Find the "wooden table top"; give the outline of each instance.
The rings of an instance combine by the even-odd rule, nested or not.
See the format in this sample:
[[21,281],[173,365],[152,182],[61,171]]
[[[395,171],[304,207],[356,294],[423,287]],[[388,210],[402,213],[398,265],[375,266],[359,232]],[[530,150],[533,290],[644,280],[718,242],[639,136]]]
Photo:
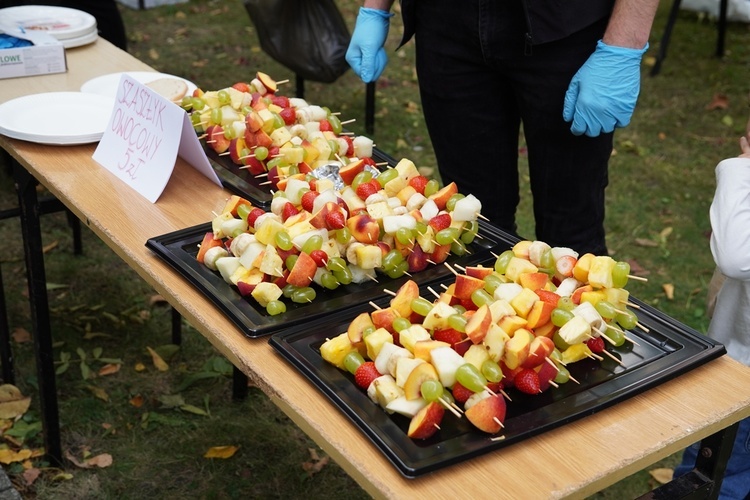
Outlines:
[[[750,369],[725,356],[595,414],[496,451],[415,479],[405,479],[367,437],[312,384],[269,346],[266,339],[248,339],[206,297],[145,246],[147,239],[207,222],[212,212],[221,209],[230,192],[218,187],[178,157],[172,177],[159,200],[152,204],[91,159],[96,145],[46,146],[0,136],[0,147],[6,149],[162,296],[166,299],[225,356],[251,378],[287,415],[373,496],[393,498],[450,498],[481,497],[491,494],[499,498],[569,498],[590,495],[642,469],[663,458],[750,415]],[[100,38],[95,44],[67,50],[68,72],[63,74],[0,80],[0,102],[31,93],[79,89],[82,83],[95,76],[122,71],[145,71],[151,68]]]

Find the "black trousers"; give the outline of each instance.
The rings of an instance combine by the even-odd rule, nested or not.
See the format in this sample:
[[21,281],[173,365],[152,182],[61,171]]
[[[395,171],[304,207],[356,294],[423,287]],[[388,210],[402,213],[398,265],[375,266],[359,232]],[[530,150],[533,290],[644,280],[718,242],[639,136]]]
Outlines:
[[0,0],[0,8],[24,5],[49,5],[77,9],[88,13],[96,18],[99,35],[114,45],[123,50],[127,50],[127,39],[124,23],[115,0],[55,0],[45,1],[23,0]]
[[[415,33],[418,77],[424,115],[444,184],[455,180],[461,192],[475,194],[482,202],[482,213],[504,230],[516,233],[515,215],[519,201],[519,138],[522,125],[527,148],[537,238],[555,246],[567,246],[579,251],[606,254],[604,224],[608,161],[612,150],[612,133],[593,138],[573,135],[562,117],[564,96],[572,77],[592,53],[606,26],[603,20],[562,40],[530,47],[525,44],[526,24],[520,1],[468,0],[433,0],[415,3]],[[532,235],[520,235],[533,240]]]

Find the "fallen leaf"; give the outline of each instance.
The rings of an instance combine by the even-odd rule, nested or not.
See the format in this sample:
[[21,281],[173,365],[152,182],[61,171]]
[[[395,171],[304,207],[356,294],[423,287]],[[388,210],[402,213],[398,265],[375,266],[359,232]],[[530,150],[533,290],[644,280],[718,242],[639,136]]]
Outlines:
[[673,478],[673,473],[674,473],[673,469],[665,468],[659,468],[648,471],[649,473],[658,483],[663,484],[669,483]]
[[113,462],[113,457],[107,453],[103,453],[90,458],[85,461],[86,464],[92,467],[105,468],[111,466]]
[[150,347],[146,347],[151,356],[154,366],[160,371],[169,371],[169,366],[162,358],[159,354]]
[[70,473],[60,473],[52,477],[53,482],[54,481],[67,481],[72,480],[74,476]]
[[129,403],[133,406],[137,408],[139,408],[143,405],[144,401],[144,399],[141,395],[137,395],[135,396],[129,400]]
[[182,411],[186,411],[186,412],[204,416],[209,416],[208,411],[207,413],[204,409],[188,404],[184,404],[179,407]]
[[204,458],[220,458],[225,459],[230,458],[239,450],[239,446],[215,446],[217,447],[212,447],[204,454]]
[[22,475],[26,484],[30,486],[34,483],[39,476],[41,471],[37,468],[31,468],[24,471]]
[[149,50],[149,57],[153,60],[158,60],[159,58],[159,53],[153,48]]
[[728,97],[726,94],[720,93],[716,93],[712,98],[711,103],[707,104],[705,109],[711,111],[709,110],[722,109],[728,109],[729,106]]
[[107,392],[103,389],[95,386],[87,386],[87,389],[92,392],[92,393],[95,397],[104,401],[107,402],[109,401],[109,396]]
[[24,328],[20,327],[13,328],[12,336],[14,341],[19,344],[24,343],[31,341],[31,335],[29,331]]
[[57,240],[45,246],[43,246],[43,253],[47,253],[58,246],[59,242]]
[[630,266],[631,270],[631,274],[639,276],[647,276],[651,273],[642,266],[636,260],[632,259],[628,259],[627,261]]
[[139,362],[135,364],[134,368],[136,372],[141,372],[145,370],[146,368],[144,364]]
[[307,472],[310,477],[322,470],[324,466],[328,464],[330,460],[329,456],[320,457],[315,449],[311,448],[309,450],[311,460],[302,464],[303,469]]
[[24,449],[16,451],[9,449],[0,449],[0,462],[7,465],[14,462],[21,462],[31,457],[32,451],[28,449]]
[[661,142],[662,141],[666,140],[667,136],[664,132],[659,132],[658,134],[658,138]]
[[18,388],[10,384],[5,384],[0,386],[0,419],[13,419],[26,413],[31,403],[31,398],[23,396],[23,395]]
[[665,293],[667,299],[669,300],[673,300],[674,298],[674,285],[669,283],[667,283],[662,285],[663,290]]
[[113,374],[119,372],[121,365],[109,363],[104,365],[99,369],[98,373],[100,376],[104,376]]
[[640,238],[635,238],[635,241],[636,245],[644,247],[658,247],[658,243],[655,242],[651,240]]

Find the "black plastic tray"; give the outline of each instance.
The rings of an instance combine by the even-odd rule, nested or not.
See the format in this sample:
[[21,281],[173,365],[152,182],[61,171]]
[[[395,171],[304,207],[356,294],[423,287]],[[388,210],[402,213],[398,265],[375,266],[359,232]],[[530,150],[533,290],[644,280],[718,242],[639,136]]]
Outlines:
[[[257,206],[268,209],[272,200],[272,191],[276,189],[269,184],[264,184],[268,181],[267,177],[254,177],[247,169],[243,169],[226,156],[220,156],[211,148],[203,145],[209,161],[220,179],[223,186],[232,192],[247,199]],[[398,163],[394,158],[374,147],[373,152],[373,159],[378,163],[386,162],[389,166],[394,166]]]
[[[326,339],[346,330],[349,322],[369,306],[358,307],[303,327],[289,329],[271,337],[270,344],[316,386],[355,423],[405,477],[412,478],[501,448],[601,410],[653,387],[725,353],[723,346],[632,297],[631,301],[641,306],[638,312],[639,322],[649,329],[648,333],[638,329],[627,333],[638,345],[627,342],[617,349],[608,344],[606,349],[620,359],[622,365],[607,357],[601,362],[589,359],[568,365],[572,375],[581,385],[569,382],[535,396],[523,394],[513,389],[507,391],[512,399],[508,404],[503,440],[492,440],[491,436],[475,429],[465,418],[458,419],[446,411],[440,431],[426,441],[415,441],[406,436],[410,419],[399,415],[389,415],[367,397],[366,393],[358,388],[349,374],[325,362],[320,356],[319,347]],[[430,297],[423,289],[422,297]]]
[[[286,301],[287,312],[272,317],[252,299],[244,299],[237,289],[225,282],[219,273],[212,271],[196,260],[197,251],[205,233],[211,231],[211,223],[206,223],[149,239],[145,245],[155,252],[202,292],[239,327],[246,336],[254,338],[273,333],[281,329],[327,315],[386,296],[384,289],[397,290],[409,277],[393,279],[379,273],[376,281],[341,286],[334,290],[325,290],[316,286],[317,297],[313,302],[306,304],[296,304]],[[480,221],[479,236],[467,248],[472,253],[459,257],[452,255],[445,261],[452,265],[466,266],[490,260],[492,252],[499,253],[517,241],[514,237],[487,223]],[[419,285],[434,282],[453,273],[444,265],[431,265],[426,269],[411,276]]]

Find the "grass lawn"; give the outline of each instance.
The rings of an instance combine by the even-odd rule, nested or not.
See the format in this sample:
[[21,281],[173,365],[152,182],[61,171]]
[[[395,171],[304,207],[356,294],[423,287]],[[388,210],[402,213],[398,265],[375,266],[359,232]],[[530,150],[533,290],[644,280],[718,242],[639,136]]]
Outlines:
[[[170,308],[92,233],[84,231],[84,256],[73,256],[70,230],[62,213],[42,218],[51,309],[59,370],[58,381],[63,449],[78,461],[103,454],[111,455],[113,464],[104,468],[81,468],[70,463],[63,469],[53,469],[34,459],[29,464],[41,474],[30,486],[24,478],[22,462],[4,466],[26,498],[359,498],[367,495],[258,390],[252,388],[246,401],[231,401],[231,368],[200,334],[185,323],[180,348],[170,345]],[[706,331],[705,294],[714,265],[708,246],[708,210],[714,190],[714,167],[720,159],[735,155],[748,117],[750,31],[745,24],[729,24],[725,58],[714,58],[716,31],[714,20],[683,11],[676,25],[668,55],[659,77],[648,76],[671,3],[661,5],[644,63],[641,96],[630,127],[617,131],[610,169],[606,222],[611,255],[640,268],[650,281],[628,286],[634,295],[700,332]],[[160,71],[183,76],[206,90],[215,90],[252,77],[259,69],[279,80],[295,76],[265,55],[241,1],[193,0],[187,3],[141,11],[122,8],[132,54]],[[418,166],[435,169],[434,158],[422,117],[413,60],[415,47],[410,43],[397,52],[390,51],[390,64],[377,86],[374,139],[379,148],[396,158],[410,157]],[[2,272],[17,361],[17,386],[35,399],[15,438],[40,447],[38,410],[22,245],[18,220],[0,222]],[[350,70],[333,84],[307,82],[305,99],[341,112],[342,119],[357,118],[350,130],[365,135],[365,86]],[[647,469],[591,497],[599,499],[633,498],[656,486]],[[521,234],[533,240],[529,189],[525,182],[519,214]],[[14,206],[16,199],[6,170],[0,175],[2,208]],[[210,447],[237,446],[231,459],[203,458]],[[359,1],[336,0],[351,28]],[[388,45],[395,49],[402,25],[395,16]],[[149,348],[159,353],[170,367],[166,372],[156,369]],[[673,456],[648,469],[674,466],[679,457]]]

